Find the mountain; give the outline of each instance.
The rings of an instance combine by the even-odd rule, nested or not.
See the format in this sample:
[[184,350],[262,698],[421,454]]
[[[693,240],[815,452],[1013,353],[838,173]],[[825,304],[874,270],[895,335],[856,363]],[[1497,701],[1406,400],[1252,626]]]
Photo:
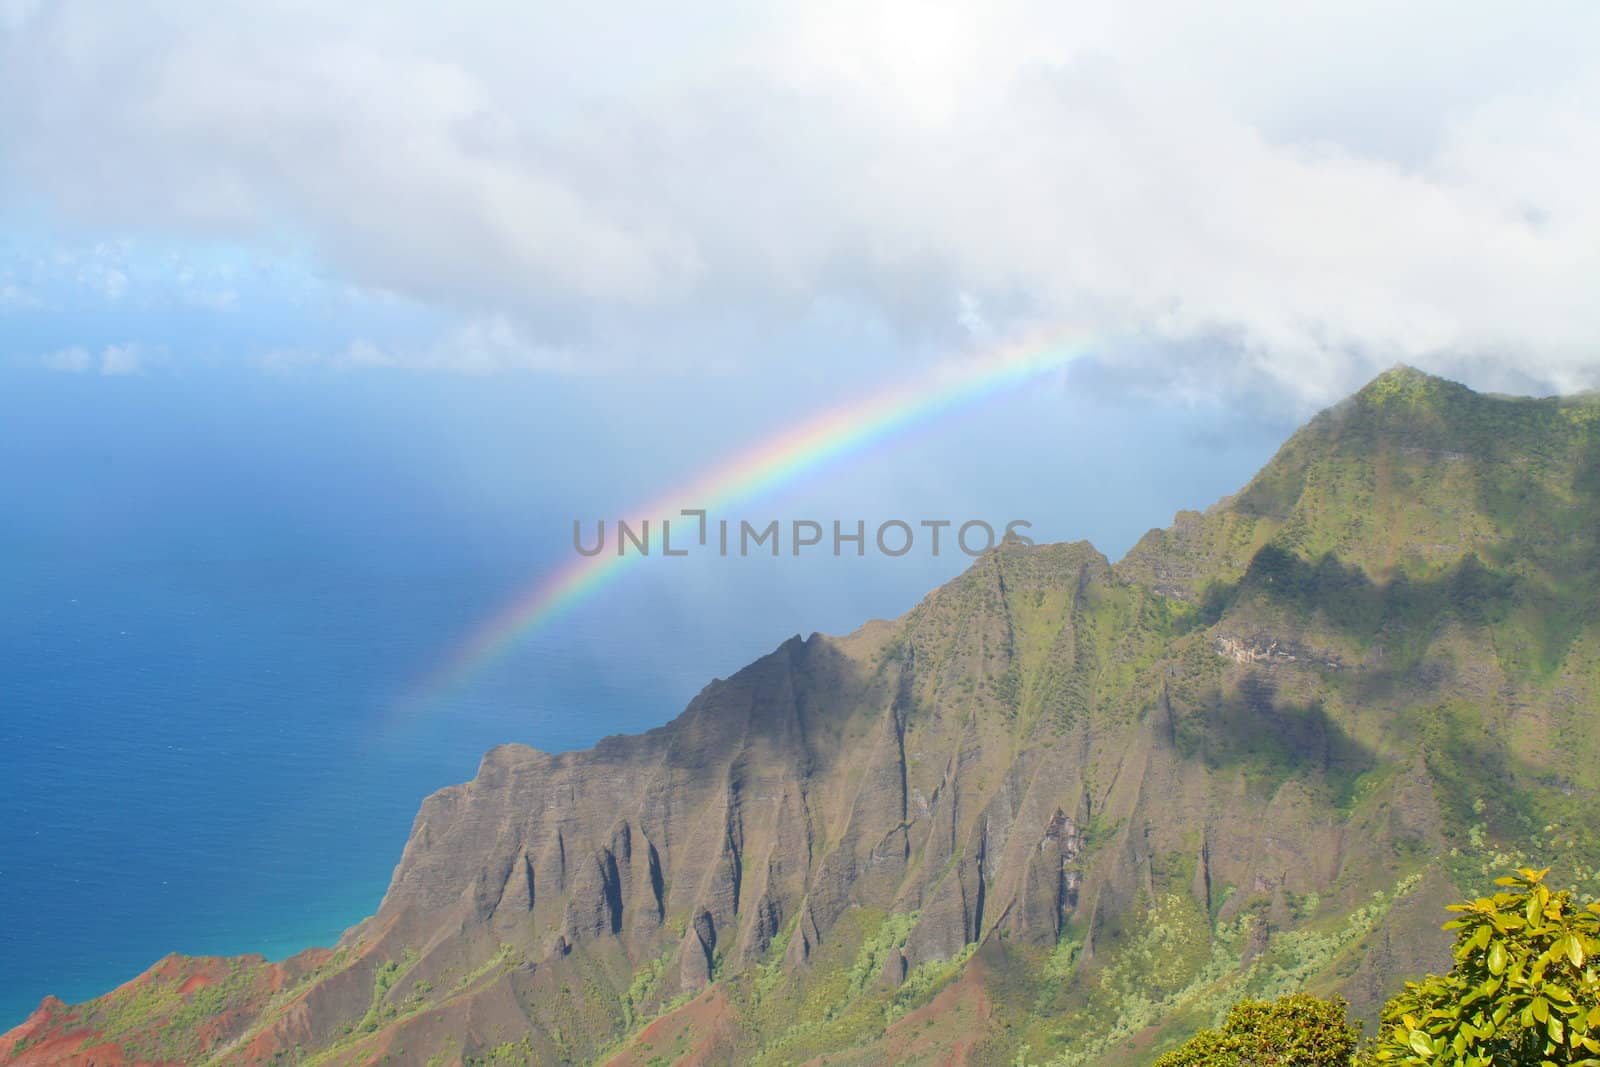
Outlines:
[[487,753],[474,780],[427,797],[379,911],[327,949],[286,960],[167,958],[131,984],[74,1008],[51,999],[0,1041],[0,1063],[432,1064],[1136,1064],[1218,1018],[1238,996],[1339,991],[1368,1020],[1405,977],[1449,963],[1439,909],[1519,860],[1543,860],[1570,882],[1600,881],[1600,729],[1600,397],[1520,399],[1485,395],[1400,367],[1305,425],[1239,494],[1149,534],[1116,565],[1087,544],[1001,545],[897,621],[873,621],[847,637],[794,638],[729,679],[714,681],[668,726],[557,756],[510,744]]

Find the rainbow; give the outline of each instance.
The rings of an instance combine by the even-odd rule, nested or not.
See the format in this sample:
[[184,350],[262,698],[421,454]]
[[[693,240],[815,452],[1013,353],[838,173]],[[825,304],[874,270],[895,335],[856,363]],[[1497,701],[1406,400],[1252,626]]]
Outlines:
[[[798,422],[721,464],[704,471],[634,511],[625,521],[636,530],[644,519],[676,518],[683,508],[704,508],[711,523],[720,511],[784,485],[853,454],[863,452],[901,432],[1067,365],[1089,349],[1089,342],[1021,342],[942,366],[926,375]],[[431,705],[500,658],[543,625],[573,607],[647,557],[635,552],[617,555],[608,547],[603,553],[574,561],[542,577],[481,624],[401,702],[400,709],[413,714]]]

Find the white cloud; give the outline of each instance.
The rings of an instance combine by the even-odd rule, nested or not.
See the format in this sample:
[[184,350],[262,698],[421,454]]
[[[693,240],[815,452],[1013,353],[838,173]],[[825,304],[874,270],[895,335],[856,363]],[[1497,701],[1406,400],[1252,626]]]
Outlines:
[[420,361],[425,365],[455,368],[484,373],[510,369],[575,370],[580,366],[569,351],[534,342],[506,316],[496,315],[472,320],[453,330],[425,351]]
[[53,352],[41,357],[40,364],[47,369],[68,373],[82,373],[88,370],[93,362],[93,358],[85,348],[74,346]]
[[369,338],[359,337],[339,348],[323,351],[308,348],[272,349],[258,357],[256,363],[271,370],[288,371],[317,365],[343,370],[380,367],[419,370],[444,370],[472,374],[487,374],[510,370],[548,370],[576,372],[592,368],[594,360],[580,361],[570,352],[531,341],[522,329],[502,315],[466,321],[430,341],[381,344]]
[[138,346],[129,344],[107,346],[102,352],[100,362],[100,373],[105,376],[122,376],[140,373],[143,369],[144,363],[142,352]]
[[38,302],[37,298],[24,288],[11,281],[0,279],[0,309],[14,309],[29,308],[37,306]]
[[82,374],[95,370],[102,376],[115,377],[142,373],[146,366],[148,353],[143,346],[131,343],[104,346],[97,356],[84,346],[72,346],[53,351],[39,358],[39,365],[46,369],[65,373]]
[[993,328],[983,313],[980,301],[970,293],[963,292],[958,295],[958,312],[956,318],[959,325],[975,340],[984,341],[991,339],[993,334]]
[[642,347],[660,323],[737,308],[777,323],[830,296],[862,302],[907,329],[966,338],[978,321],[998,335],[1059,321],[1140,342],[1124,370],[1189,390],[1247,379],[1322,401],[1397,359],[1472,373],[1478,383],[1599,384],[1600,126],[1600,9],[1589,3],[1547,4],[1536,17],[1503,6],[1237,3],[1224,10],[1159,0],[1133,5],[987,3],[585,5],[353,0],[342,5],[165,0],[155,14],[65,0],[20,19],[0,41],[0,161],[76,217],[103,224],[174,227],[240,236],[302,231],[351,282],[462,310],[469,323],[453,339],[410,352],[350,350],[345,361],[470,367],[572,366],[586,350]]
[[200,279],[192,267],[185,266],[179,269],[174,280],[179,301],[188,306],[208,309],[212,311],[223,312],[236,310],[239,305],[239,292],[235,287],[218,278]]
[[99,243],[85,255],[75,256],[69,252],[66,257],[76,265],[75,281],[78,285],[95,293],[107,302],[116,303],[127,293],[130,283],[127,258],[128,249],[125,243]]
[[22,26],[41,6],[42,0],[0,0],[0,29],[10,29]]

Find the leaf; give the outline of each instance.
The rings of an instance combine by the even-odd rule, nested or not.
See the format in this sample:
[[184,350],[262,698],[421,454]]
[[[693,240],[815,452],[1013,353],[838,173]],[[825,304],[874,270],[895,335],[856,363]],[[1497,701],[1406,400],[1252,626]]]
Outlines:
[[1581,940],[1576,933],[1568,933],[1565,938],[1566,946],[1566,953],[1569,960],[1574,967],[1582,967],[1586,958],[1585,950]]
[[1503,974],[1506,968],[1507,958],[1504,946],[1499,942],[1495,942],[1490,949],[1487,962],[1488,968],[1491,974],[1497,977]]
[[1409,1033],[1408,1044],[1418,1055],[1430,1057],[1434,1055],[1434,1048],[1432,1042],[1427,1034],[1419,1030],[1413,1030]]

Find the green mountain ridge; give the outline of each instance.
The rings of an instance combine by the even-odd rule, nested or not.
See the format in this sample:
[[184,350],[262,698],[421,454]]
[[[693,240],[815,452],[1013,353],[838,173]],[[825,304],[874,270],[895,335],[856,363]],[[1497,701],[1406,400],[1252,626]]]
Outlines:
[[1307,423],[1239,494],[1148,534],[1115,565],[1088,544],[1002,545],[897,621],[876,621],[845,637],[796,638],[729,679],[712,682],[672,724],[561,756],[506,745],[487,754],[476,778],[426,799],[379,912],[327,949],[282,962],[169,958],[127,987],[75,1008],[51,1001],[0,1041],[3,1063],[145,1062],[268,1063],[1138,1064],[1220,1018],[1239,996],[1341,992],[1369,1022],[1405,977],[1449,964],[1439,910],[1519,861],[1539,858],[1570,884],[1600,882],[1600,841],[1593,833],[1600,759],[1600,396],[1536,399],[1488,396],[1402,366]]

